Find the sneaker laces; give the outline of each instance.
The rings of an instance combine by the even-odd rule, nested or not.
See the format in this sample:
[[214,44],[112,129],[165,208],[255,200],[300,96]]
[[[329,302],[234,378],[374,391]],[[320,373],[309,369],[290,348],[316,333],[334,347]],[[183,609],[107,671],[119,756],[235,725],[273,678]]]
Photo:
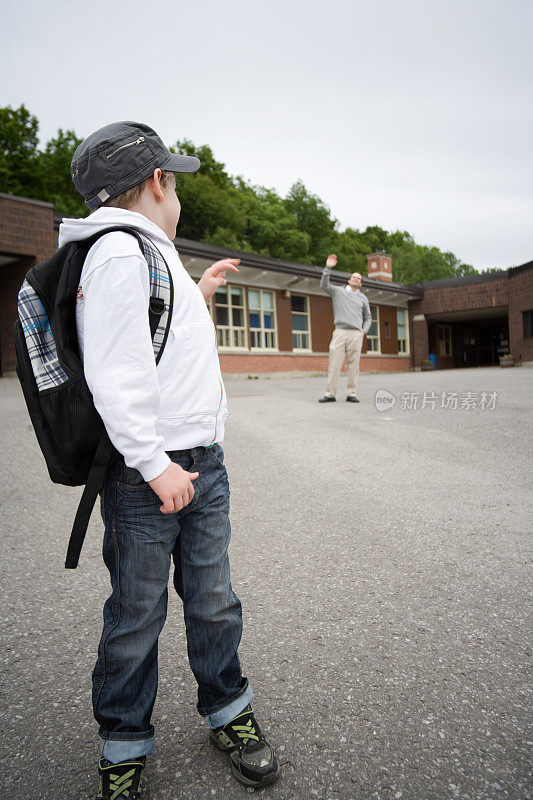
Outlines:
[[243,712],[228,723],[225,727],[226,729],[230,727],[241,740],[244,745],[252,744],[259,744],[261,737],[261,731],[255,719],[250,704]]
[[[109,800],[117,800],[117,798],[134,798],[136,795],[130,792],[132,786],[135,781],[134,792],[140,787],[140,773],[144,767],[144,762],[135,760],[117,765],[102,759],[100,762],[100,768],[101,782],[100,793],[103,793],[103,776],[105,772],[108,782],[107,790],[108,792]],[[126,769],[131,765],[131,769]]]
[[133,769],[119,776],[110,772],[110,786],[111,796],[110,800],[115,800],[119,795],[128,798],[130,794],[129,790],[131,787],[133,782],[133,778],[135,774],[135,770]]

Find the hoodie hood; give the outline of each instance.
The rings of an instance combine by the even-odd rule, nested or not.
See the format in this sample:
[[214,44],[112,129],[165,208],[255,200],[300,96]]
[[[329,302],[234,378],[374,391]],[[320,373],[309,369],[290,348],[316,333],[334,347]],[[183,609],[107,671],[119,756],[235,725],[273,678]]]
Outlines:
[[58,242],[59,248],[70,242],[83,240],[107,228],[119,226],[126,226],[131,227],[149,236],[152,240],[168,246],[171,242],[161,228],[140,213],[113,207],[102,207],[85,218],[75,219],[67,218],[63,219],[59,229],[59,238]]

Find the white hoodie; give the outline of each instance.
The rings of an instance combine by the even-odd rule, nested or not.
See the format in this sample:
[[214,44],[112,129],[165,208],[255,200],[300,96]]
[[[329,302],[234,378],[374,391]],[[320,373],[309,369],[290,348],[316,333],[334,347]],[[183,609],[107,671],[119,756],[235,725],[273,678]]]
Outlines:
[[216,333],[203,296],[183,266],[173,244],[158,226],[139,213],[113,208],[101,208],[85,219],[64,219],[59,229],[59,245],[86,238],[101,230],[121,225],[133,227],[151,239],[163,255],[170,269],[174,287],[174,304],[171,326],[162,356],[156,368],[148,321],[148,307],[150,292],[148,268],[136,238],[126,233],[114,232],[99,239],[89,251],[82,272],[76,310],[79,341],[84,361],[84,372],[96,406],[113,444],[124,457],[126,465],[138,469],[147,482],[164,472],[170,461],[166,451],[210,445],[223,440],[227,406],[216,346]]

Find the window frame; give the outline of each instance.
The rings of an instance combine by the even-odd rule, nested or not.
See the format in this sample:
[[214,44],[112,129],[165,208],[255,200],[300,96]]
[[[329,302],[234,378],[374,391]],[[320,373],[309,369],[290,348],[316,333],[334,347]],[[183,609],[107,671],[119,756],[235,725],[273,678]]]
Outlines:
[[[276,296],[275,290],[247,287],[247,317],[249,336],[249,350],[255,352],[265,352],[270,353],[279,351],[277,321]],[[250,325],[250,315],[252,311],[260,314],[261,327],[257,328]],[[250,292],[255,292],[259,293],[261,306],[258,308],[250,304]],[[270,312],[273,318],[273,328],[264,328],[264,316],[265,311]],[[263,295],[269,294],[273,297],[272,307],[265,309],[263,306]],[[273,334],[274,347],[265,346],[265,333]],[[253,346],[253,334],[259,333],[260,336],[261,346]]]
[[[247,316],[247,287],[229,283],[224,286],[220,287],[213,295],[210,301],[210,308],[211,314],[215,327],[217,342],[217,349],[226,352],[232,351],[239,352],[248,352],[249,348],[248,343],[248,329],[246,324]],[[230,341],[234,333],[243,334],[245,345],[224,344],[220,344],[219,331],[226,331]],[[217,306],[228,308],[228,321],[231,323],[227,325],[220,325],[217,320]],[[233,308],[242,309],[244,326],[233,326]],[[232,296],[231,289],[239,289],[242,293],[243,305],[234,305],[231,301]],[[216,296],[221,289],[227,292],[228,303],[217,303]]]
[[[398,335],[398,354],[406,355],[410,353],[409,328],[409,322],[408,309],[404,308],[396,307],[396,312],[397,332],[399,328],[398,316],[398,312],[403,312],[405,316],[405,322],[401,323],[405,328],[405,339],[401,339]],[[402,350],[400,347],[400,342],[404,342],[406,348]]]
[[[293,352],[304,353],[312,352],[311,326],[310,323],[310,300],[308,295],[292,294],[291,292],[291,320],[292,350]],[[293,323],[293,315],[307,318],[308,326],[306,331],[298,330],[294,330]],[[302,312],[294,311],[292,309],[292,298],[294,297],[302,298],[305,301],[306,311]],[[294,336],[306,336],[308,341],[308,347],[296,347],[294,344]]]
[[[380,320],[379,307],[377,304],[369,304],[372,318],[372,325],[375,321],[376,325],[377,334],[375,337],[367,332],[366,337],[367,354],[370,353],[374,353],[381,354],[380,324]],[[369,347],[370,343],[374,343],[375,341],[377,344],[377,348]],[[372,314],[374,308],[376,312],[376,320]]]

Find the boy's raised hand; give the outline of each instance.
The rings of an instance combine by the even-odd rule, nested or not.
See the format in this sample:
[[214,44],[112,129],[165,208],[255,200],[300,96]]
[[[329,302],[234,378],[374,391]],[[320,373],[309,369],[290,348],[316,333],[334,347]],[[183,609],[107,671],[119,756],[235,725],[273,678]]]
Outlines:
[[234,272],[238,272],[237,266],[240,262],[240,259],[227,258],[214,263],[204,271],[203,275],[198,284],[206,303],[209,300],[219,287],[226,284],[226,271],[229,270]]
[[164,514],[169,514],[178,512],[192,501],[195,492],[192,483],[200,474],[197,472],[191,473],[186,471],[178,464],[171,462],[162,474],[148,482],[153,490],[159,497],[163,503],[159,510]]

